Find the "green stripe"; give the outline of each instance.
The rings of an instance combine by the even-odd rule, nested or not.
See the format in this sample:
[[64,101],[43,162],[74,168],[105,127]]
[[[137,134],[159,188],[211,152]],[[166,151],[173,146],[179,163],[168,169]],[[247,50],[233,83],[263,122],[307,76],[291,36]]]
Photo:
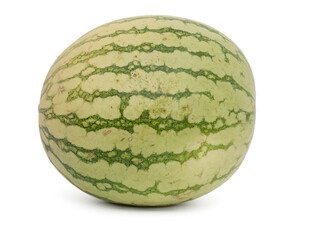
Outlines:
[[191,92],[188,88],[186,91],[173,94],[168,93],[164,93],[160,91],[153,92],[145,90],[137,91],[125,92],[121,92],[115,89],[111,89],[107,91],[102,91],[96,90],[92,93],[87,92],[81,89],[81,86],[76,87],[78,88],[73,89],[68,92],[67,102],[70,102],[76,99],[80,98],[87,102],[92,102],[97,98],[109,98],[107,97],[117,96],[121,98],[121,99],[125,98],[129,98],[133,96],[143,96],[149,99],[155,100],[156,99],[160,97],[170,97],[170,98],[179,100],[180,99],[189,97],[193,95],[203,95],[207,97],[212,100],[214,100],[214,96],[208,91],[200,92]]
[[218,35],[224,39],[230,41],[227,37],[217,30],[205,24],[195,21],[183,18],[177,17],[167,16],[151,15],[147,16],[149,15],[145,16],[141,16],[128,18],[117,20],[103,25],[101,26],[106,26],[115,23],[122,23],[135,21],[141,19],[150,19],[148,18],[159,20],[168,20],[181,22],[187,24],[191,24],[196,26],[202,29],[208,30],[209,32],[214,33]]
[[[199,190],[202,186],[206,185],[211,184],[218,180],[222,180],[227,178],[240,166],[234,166],[225,174],[219,177],[215,176],[209,181],[204,184],[197,184],[183,189],[179,189],[173,190],[166,192],[161,192],[158,190],[158,186],[161,181],[155,181],[154,186],[150,187],[143,191],[138,190],[134,188],[129,187],[122,183],[117,182],[109,180],[108,178],[100,179],[92,178],[94,177],[85,176],[77,172],[71,167],[67,164],[63,163],[60,159],[52,150],[50,146],[46,144],[42,141],[45,148],[47,152],[51,152],[52,154],[63,166],[71,175],[73,178],[78,179],[90,183],[95,187],[101,191],[105,191],[107,192],[111,190],[117,191],[119,193],[126,193],[130,192],[135,194],[147,196],[149,194],[153,193],[157,193],[166,196],[176,196],[185,193],[189,191],[195,191]],[[112,185],[110,188],[105,187],[105,189],[97,188],[99,183]]]
[[176,37],[180,39],[184,37],[193,37],[197,39],[198,41],[207,43],[210,42],[216,43],[220,47],[223,54],[224,54],[225,58],[226,61],[229,62],[229,58],[228,58],[227,54],[232,56],[233,57],[237,60],[241,62],[244,61],[240,58],[238,51],[236,54],[234,53],[230,50],[225,47],[221,43],[214,39],[204,36],[200,33],[191,33],[183,30],[177,29],[170,27],[166,27],[158,29],[151,29],[147,27],[142,28],[144,29],[139,29],[135,27],[130,28],[132,29],[126,30],[118,30],[115,32],[111,34],[105,35],[100,35],[98,36],[94,39],[83,41],[75,45],[74,48],[75,48],[89,42],[93,42],[98,41],[105,38],[109,38],[115,37],[120,35],[135,34],[135,35],[149,33],[147,32],[163,34],[166,33],[171,33],[175,35]]
[[78,76],[79,77],[81,76],[82,80],[87,80],[90,76],[99,74],[103,74],[109,72],[117,74],[125,74],[131,76],[134,71],[139,69],[147,73],[156,72],[158,71],[168,73],[166,74],[173,73],[185,73],[194,77],[195,78],[199,77],[203,77],[216,83],[219,81],[224,82],[230,83],[233,89],[243,91],[250,97],[254,99],[253,95],[247,90],[240,85],[232,76],[228,75],[224,75],[223,77],[219,77],[218,75],[211,71],[207,70],[203,70],[193,71],[192,69],[180,68],[172,68],[165,65],[150,65],[144,66],[138,61],[131,61],[128,65],[124,66],[116,66],[115,64],[104,68],[97,68],[92,65],[88,66],[96,69],[90,74],[86,76],[83,76],[76,74],[74,77]]
[[[60,80],[59,83],[61,83],[77,77],[81,78],[83,82],[91,76],[96,75],[101,75],[110,72],[116,74],[123,74],[132,76],[134,70],[141,70],[147,73],[158,72],[158,71],[163,72],[168,74],[171,73],[184,73],[192,76],[195,78],[200,77],[204,77],[207,79],[216,83],[219,81],[222,82],[226,82],[230,84],[234,90],[244,91],[250,98],[254,99],[254,96],[247,90],[238,83],[232,76],[228,75],[224,75],[223,77],[219,77],[218,75],[211,71],[207,70],[203,70],[193,71],[192,69],[180,68],[172,68],[165,65],[145,65],[147,66],[142,65],[140,61],[135,60],[131,62],[125,66],[117,66],[114,64],[110,66],[103,68],[98,68],[92,65],[90,65],[87,67],[96,69],[91,73],[87,75],[83,76],[82,72],[86,71],[87,68],[69,78]],[[44,90],[43,94],[50,90],[50,86]]]
[[176,51],[189,53],[192,56],[198,56],[199,58],[206,57],[212,59],[215,57],[207,52],[199,51],[189,51],[186,47],[180,46],[179,47],[173,46],[167,46],[163,44],[159,44],[157,45],[153,43],[146,42],[139,45],[132,45],[122,46],[112,43],[105,45],[99,49],[87,52],[81,53],[70,59],[67,64],[60,67],[60,69],[69,67],[74,65],[78,63],[87,62],[91,59],[95,57],[105,55],[111,52],[123,52],[130,53],[136,51],[138,52],[151,53],[155,51],[163,53],[173,53]]
[[103,160],[111,164],[116,162],[121,163],[127,166],[133,165],[140,169],[148,169],[152,164],[157,163],[167,163],[171,161],[176,161],[182,163],[186,162],[192,158],[199,159],[207,155],[208,152],[216,150],[227,150],[234,144],[231,140],[227,145],[221,144],[217,145],[213,145],[203,142],[198,149],[193,150],[189,152],[185,151],[178,153],[166,152],[159,154],[152,154],[148,157],[144,157],[141,153],[139,154],[133,154],[131,149],[122,150],[116,149],[109,151],[103,151],[99,149],[94,149],[90,150],[73,144],[65,138],[61,139],[55,138],[49,131],[46,127],[40,125],[40,128],[45,136],[46,136],[47,140],[51,140],[56,143],[63,152],[72,152],[80,160],[86,163],[95,163],[99,161],[99,160]]
[[[39,112],[43,114],[47,120],[57,119],[65,125],[68,126],[78,126],[84,129],[88,132],[95,131],[106,128],[115,128],[125,130],[132,134],[134,131],[134,126],[140,125],[144,124],[156,130],[159,135],[163,131],[175,130],[173,131],[178,132],[187,128],[192,128],[196,127],[200,129],[201,133],[207,136],[224,130],[228,128],[235,127],[243,123],[250,123],[252,120],[252,116],[254,116],[254,112],[247,112],[241,109],[236,111],[233,109],[229,110],[229,116],[233,113],[236,115],[235,118],[237,121],[231,124],[226,124],[227,119],[223,117],[217,117],[215,121],[209,122],[203,120],[198,123],[190,123],[188,120],[188,116],[185,116],[183,120],[176,120],[169,116],[165,118],[157,117],[159,118],[151,119],[149,111],[145,110],[138,119],[132,120],[127,119],[123,117],[116,119],[107,119],[103,118],[98,115],[90,116],[86,118],[79,118],[76,113],[70,113],[66,115],[59,115],[53,112],[52,108],[44,109],[39,109]],[[242,114],[240,113],[245,113],[246,117],[245,121],[238,120],[238,114]],[[222,126],[216,127],[217,122],[222,122]],[[121,108],[121,112],[122,112],[124,108]]]
[[[207,42],[213,42],[220,46],[223,55],[224,53],[225,61],[229,63],[229,59],[227,55],[229,55],[233,57],[237,60],[241,62],[242,62],[242,60],[238,51],[236,54],[234,53],[230,50],[225,47],[221,43],[214,39],[204,36],[199,33],[191,33],[183,30],[175,29],[171,27],[162,28],[158,29],[150,29],[146,27],[142,29],[138,29],[135,27],[130,28],[132,29],[126,30],[118,30],[115,32],[111,34],[106,35],[98,36],[94,39],[85,40],[71,47],[63,56],[59,57],[57,61],[67,55],[69,52],[78,47],[89,42],[95,42],[105,38],[110,38],[115,37],[120,35],[135,34],[144,34],[150,32],[162,34],[165,33],[170,33],[175,34],[177,38],[181,39],[183,37],[193,37],[197,39],[198,41]],[[57,72],[61,70],[60,66],[46,80],[47,81],[54,76]]]
[[157,45],[153,43],[145,43],[135,46],[136,45],[120,46],[114,43],[109,43],[111,44],[104,45],[101,49],[95,50],[89,52],[81,53],[72,58],[68,63],[57,68],[55,72],[48,79],[53,77],[56,74],[63,69],[65,69],[75,65],[79,63],[84,63],[95,57],[105,55],[111,52],[126,52],[128,53],[136,51],[141,52],[150,53],[156,51],[163,53],[173,53],[176,51],[189,53],[191,56],[206,57],[212,59],[215,57],[207,52],[199,51],[189,51],[186,47],[180,46],[179,47],[169,46],[162,44]]

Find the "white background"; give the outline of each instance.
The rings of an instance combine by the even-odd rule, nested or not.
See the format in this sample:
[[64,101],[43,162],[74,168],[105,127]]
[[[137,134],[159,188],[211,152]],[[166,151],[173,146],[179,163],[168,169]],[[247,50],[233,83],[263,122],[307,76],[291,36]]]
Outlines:
[[[197,239],[282,239],[320,239],[320,112],[320,75],[320,18],[318,1],[244,1],[176,1],[172,0],[146,1],[66,1],[1,1],[0,6],[0,115],[1,137],[0,154],[0,239]],[[220,188],[198,199],[177,206],[160,208],[143,208],[119,206],[98,200],[80,191],[63,178],[49,161],[42,147],[39,135],[37,107],[43,82],[48,71],[55,58],[70,44],[83,34],[97,26],[119,18],[149,14],[157,14],[179,16],[196,20],[210,25],[224,33],[240,47],[249,61],[255,76],[257,96],[257,118],[255,134],[251,146],[243,164],[235,175]]]

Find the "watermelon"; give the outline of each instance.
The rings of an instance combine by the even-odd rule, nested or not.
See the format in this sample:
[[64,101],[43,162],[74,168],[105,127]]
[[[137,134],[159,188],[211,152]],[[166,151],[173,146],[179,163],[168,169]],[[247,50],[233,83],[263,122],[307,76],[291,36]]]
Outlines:
[[60,173],[81,190],[96,197],[112,202],[129,205],[146,206],[172,205],[194,199],[211,191],[226,181],[239,167],[245,156],[252,138],[255,119],[255,90],[252,72],[244,55],[233,42],[217,30],[198,22],[182,18],[163,16],[144,16],[118,20],[101,26],[85,34],[65,50],[56,60],[50,70],[43,85],[39,107],[39,123],[41,139],[45,150],[50,160]]

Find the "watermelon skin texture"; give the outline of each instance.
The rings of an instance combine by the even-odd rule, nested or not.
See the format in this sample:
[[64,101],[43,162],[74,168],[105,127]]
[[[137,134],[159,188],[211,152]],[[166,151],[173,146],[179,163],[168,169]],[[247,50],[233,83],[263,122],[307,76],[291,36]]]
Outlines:
[[211,191],[226,181],[239,167],[245,156],[252,138],[255,120],[255,91],[253,75],[246,59],[237,46],[223,34],[208,26],[188,19],[164,16],[144,16],[118,20],[101,26],[85,34],[65,50],[54,63],[47,76],[42,89],[39,107],[39,123],[41,139],[45,150],[50,160],[63,176],[80,189],[89,194],[108,201],[127,205],[148,206],[172,205],[194,199]]

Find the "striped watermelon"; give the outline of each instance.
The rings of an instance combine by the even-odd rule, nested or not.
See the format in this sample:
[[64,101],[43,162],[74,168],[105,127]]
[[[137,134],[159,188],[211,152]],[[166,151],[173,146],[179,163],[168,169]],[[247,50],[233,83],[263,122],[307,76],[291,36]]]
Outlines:
[[76,41],[60,55],[51,68],[43,85],[39,107],[39,121],[41,138],[46,152],[53,165],[72,183],[85,192],[102,199],[113,202],[130,205],[149,206],[172,205],[199,197],[218,187],[230,177],[239,167],[248,149],[253,133],[255,117],[255,93],[253,76],[248,63],[242,53],[233,42],[215,29],[197,22],[181,18],[162,16],[144,16],[119,20],[101,26],[89,32]]

